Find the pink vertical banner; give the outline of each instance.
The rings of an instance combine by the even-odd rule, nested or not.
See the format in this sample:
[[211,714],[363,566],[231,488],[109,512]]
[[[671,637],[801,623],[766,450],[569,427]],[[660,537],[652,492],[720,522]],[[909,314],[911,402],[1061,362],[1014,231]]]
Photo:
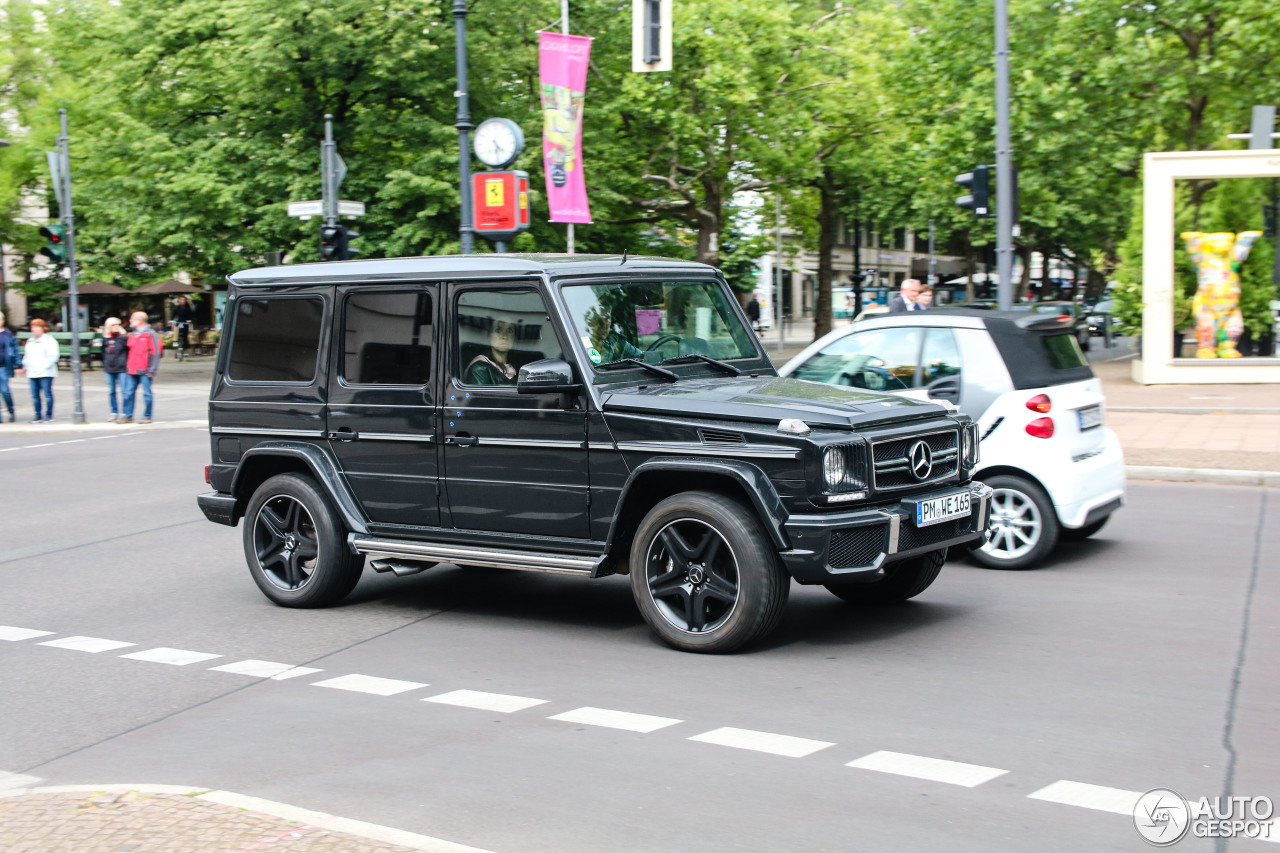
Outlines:
[[562,223],[592,223],[582,165],[582,116],[589,57],[592,38],[541,31],[539,49],[541,103],[544,119],[543,146],[546,188],[550,211],[550,221]]

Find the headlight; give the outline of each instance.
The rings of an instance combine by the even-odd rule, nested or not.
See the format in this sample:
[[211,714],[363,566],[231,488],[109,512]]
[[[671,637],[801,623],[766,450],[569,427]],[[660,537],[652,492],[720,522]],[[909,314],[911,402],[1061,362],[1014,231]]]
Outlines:
[[[865,490],[865,479],[863,473],[861,445],[838,445],[826,448],[823,454],[823,479],[824,491],[830,494],[858,492]],[[854,499],[851,494],[848,499]]]
[[977,423],[970,423],[965,425],[962,434],[962,451],[963,467],[971,470],[977,467],[979,461],[980,451],[979,447],[980,441]]

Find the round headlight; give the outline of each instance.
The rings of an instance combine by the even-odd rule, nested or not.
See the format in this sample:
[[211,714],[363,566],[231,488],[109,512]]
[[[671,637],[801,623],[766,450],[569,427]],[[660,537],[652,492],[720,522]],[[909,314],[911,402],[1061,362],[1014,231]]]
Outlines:
[[844,451],[840,448],[832,448],[826,450],[823,457],[824,481],[826,488],[833,491],[841,488],[845,482],[847,472]]

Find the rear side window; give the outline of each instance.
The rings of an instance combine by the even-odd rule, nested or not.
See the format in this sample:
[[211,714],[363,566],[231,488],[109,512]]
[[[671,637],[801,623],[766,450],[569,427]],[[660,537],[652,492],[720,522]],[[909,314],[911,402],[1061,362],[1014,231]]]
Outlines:
[[245,298],[238,298],[228,366],[228,377],[235,381],[275,382],[309,384],[315,379],[324,302],[318,297],[287,297]]
[[1071,370],[1087,366],[1087,360],[1079,346],[1077,339],[1073,334],[1057,334],[1041,336],[1041,345],[1053,370]]
[[395,292],[364,292],[350,295],[345,304],[343,377],[348,383],[380,385],[425,385],[430,378],[433,331],[431,294],[418,291]]

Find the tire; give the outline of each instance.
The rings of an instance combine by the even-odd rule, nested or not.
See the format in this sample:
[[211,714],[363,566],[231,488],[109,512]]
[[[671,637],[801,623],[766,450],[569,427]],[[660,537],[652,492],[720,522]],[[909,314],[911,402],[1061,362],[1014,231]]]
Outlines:
[[839,598],[851,604],[886,604],[906,601],[918,595],[928,588],[937,577],[946,559],[948,549],[944,548],[887,566],[885,578],[869,583],[856,583],[825,585],[826,589]]
[[1092,536],[1104,527],[1111,517],[1110,514],[1080,528],[1070,528],[1062,527],[1060,533],[1060,538],[1065,541],[1082,541]]
[[706,653],[729,653],[767,635],[776,627],[789,596],[790,579],[782,569],[775,548],[751,508],[734,499],[713,492],[693,491],[673,495],[654,506],[642,521],[633,541],[630,557],[632,591],[642,616],[660,639],[677,650]]
[[271,477],[256,490],[247,507],[243,532],[245,556],[253,579],[263,593],[277,605],[296,608],[317,608],[335,604],[347,596],[357,585],[365,559],[351,552],[346,543],[346,529],[327,499],[311,478],[289,472]]
[[970,552],[971,558],[981,565],[991,568],[1014,570],[1028,569],[1040,563],[1055,547],[1059,538],[1060,528],[1054,508],[1048,496],[1038,484],[1022,476],[1002,474],[981,478],[993,491],[990,507],[991,540]]

